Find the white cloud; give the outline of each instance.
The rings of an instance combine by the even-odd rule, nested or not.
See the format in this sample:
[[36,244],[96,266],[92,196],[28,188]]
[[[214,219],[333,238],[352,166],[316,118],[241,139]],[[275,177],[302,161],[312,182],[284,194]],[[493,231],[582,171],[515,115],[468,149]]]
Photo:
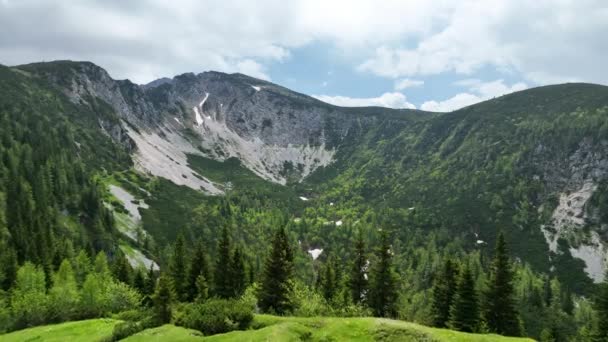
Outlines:
[[438,112],[449,112],[455,110],[483,101],[517,91],[523,90],[527,88],[526,84],[521,82],[513,84],[510,86],[506,85],[502,79],[489,82],[485,82],[475,79],[468,79],[456,82],[454,84],[466,85],[470,85],[469,92],[460,93],[450,98],[444,100],[438,101],[433,100],[424,102],[420,107],[422,110]]
[[394,86],[395,90],[403,90],[407,88],[415,87],[419,87],[423,85],[424,85],[424,81],[411,79],[405,78],[407,79],[403,79],[396,81]]
[[264,66],[255,61],[250,59],[248,59],[237,62],[235,67],[237,72],[238,72],[254,77],[264,80],[270,81],[270,76],[267,75],[264,70]]
[[608,69],[603,67],[603,62],[608,54],[608,45],[603,32],[608,32],[608,7],[603,0],[561,1],[541,0],[537,1],[515,0],[468,1],[459,1],[457,7],[449,8],[438,6],[437,10],[446,16],[445,24],[439,29],[408,46],[380,41],[372,56],[358,66],[358,70],[390,78],[431,75],[450,72],[468,75],[489,65],[501,71],[515,71],[522,74],[526,80],[541,84],[578,80],[605,83],[608,78]]
[[387,92],[377,97],[371,98],[355,98],[344,96],[314,95],[312,96],[322,101],[339,106],[350,107],[355,107],[376,106],[394,108],[404,108],[415,109],[415,106],[407,101],[406,96],[398,92]]
[[42,60],[63,59],[90,60],[108,69],[114,77],[131,79],[141,83],[160,77],[186,72],[210,70],[233,72],[243,70],[243,64],[258,76],[266,76],[269,65],[287,60],[296,48],[318,43],[328,47],[332,54],[347,57],[339,60],[361,71],[392,78],[415,78],[447,72],[470,74],[487,67],[520,73],[529,82],[544,83],[568,80],[577,80],[605,83],[608,77],[605,61],[608,51],[605,35],[608,30],[608,8],[603,0],[540,0],[384,1],[380,7],[375,0],[346,1],[304,0],[261,0],[257,1],[229,0],[220,3],[209,0],[154,0],[142,1],[100,0],[78,1],[2,0],[0,4],[0,63],[11,65]]

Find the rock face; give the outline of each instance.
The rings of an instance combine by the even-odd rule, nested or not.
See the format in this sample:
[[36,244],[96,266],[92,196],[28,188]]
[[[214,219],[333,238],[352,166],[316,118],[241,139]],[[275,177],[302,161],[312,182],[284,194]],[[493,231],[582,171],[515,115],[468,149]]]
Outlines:
[[[374,115],[359,115],[350,109],[333,106],[268,82],[242,75],[213,72],[180,75],[172,79],[164,78],[142,86],[127,81],[113,80],[105,70],[90,62],[64,62],[42,63],[35,66],[36,72],[56,85],[75,103],[86,105],[98,111],[108,106],[117,116],[117,120],[109,120],[99,115],[99,126],[112,138],[132,151],[137,168],[151,174],[169,179],[175,183],[214,194],[223,192],[203,175],[199,175],[188,166],[187,154],[197,154],[219,160],[236,157],[247,167],[265,179],[282,184],[288,181],[300,181],[319,167],[329,165],[334,159],[337,147],[348,134],[358,130],[376,119]],[[381,109],[402,114],[407,111]]]

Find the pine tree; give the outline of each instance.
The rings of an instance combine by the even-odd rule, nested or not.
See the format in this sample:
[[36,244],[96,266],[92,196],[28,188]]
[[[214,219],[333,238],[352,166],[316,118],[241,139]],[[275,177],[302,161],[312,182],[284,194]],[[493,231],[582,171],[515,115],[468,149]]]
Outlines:
[[331,303],[333,300],[337,290],[337,285],[336,272],[334,266],[335,265],[333,257],[328,257],[326,261],[322,270],[323,274],[321,278],[321,290],[322,294],[326,301]]
[[187,262],[186,261],[186,251],[184,238],[182,234],[179,234],[174,244],[172,253],[170,258],[168,270],[168,276],[177,300],[180,301],[186,301],[188,298],[188,285],[186,269]]
[[479,311],[477,294],[475,288],[475,284],[469,267],[465,265],[461,271],[457,281],[456,291],[450,311],[450,319],[448,325],[451,329],[468,332],[474,332],[478,330],[479,324]]
[[197,277],[196,281],[197,297],[196,295],[195,301],[200,303],[205,301],[208,297],[208,283],[204,276],[201,274]]
[[17,259],[17,255],[13,248],[7,247],[5,252],[3,256],[3,260],[0,260],[4,272],[2,281],[1,285],[1,289],[7,291],[14,285],[16,279],[18,268]]
[[293,256],[290,244],[284,228],[280,228],[276,233],[273,240],[270,254],[266,260],[262,278],[261,287],[258,296],[260,309],[264,312],[273,312],[277,314],[283,314],[290,310],[292,305],[289,299],[289,294],[291,291],[291,282],[293,271]]
[[496,244],[494,257],[490,269],[490,274],[488,279],[487,290],[484,294],[483,316],[488,328],[492,332],[509,336],[517,336],[521,335],[521,330],[519,320],[519,315],[516,308],[513,283],[514,275],[513,268],[509,259],[506,243],[503,233],[500,232]]
[[120,252],[115,255],[114,262],[112,266],[112,272],[115,279],[124,283],[128,285],[131,285],[133,281],[133,270],[131,266],[124,253]]
[[104,312],[104,291],[105,285],[102,281],[102,277],[96,273],[89,273],[86,277],[81,288],[79,302],[81,318],[92,318],[101,316]]
[[397,287],[397,281],[392,264],[392,253],[388,234],[383,231],[380,245],[375,252],[375,260],[370,273],[370,285],[369,294],[370,292],[369,304],[375,316],[382,317],[394,317],[396,313]]
[[47,318],[48,310],[48,299],[46,293],[46,283],[44,271],[39,267],[35,266],[27,261],[23,266],[19,268],[11,298],[11,305],[13,312],[14,318],[18,320],[18,326],[38,325],[44,323]]
[[233,297],[240,297],[243,293],[245,289],[246,285],[246,276],[243,258],[241,253],[240,248],[237,247],[234,252],[230,265],[231,280],[233,292]]
[[150,296],[154,293],[156,286],[157,280],[157,276],[155,271],[154,270],[153,264],[151,264],[149,270],[148,269],[148,274],[146,278],[146,283],[144,292],[145,294]]
[[85,280],[87,275],[91,272],[92,267],[90,258],[84,250],[80,250],[80,251],[74,260],[73,265],[75,277],[78,284],[81,285],[83,284]]
[[146,284],[146,280],[144,272],[140,267],[133,272],[135,273],[133,279],[133,287],[137,290],[142,294],[145,294]]
[[594,332],[594,340],[599,342],[600,341],[608,341],[608,272],[607,270],[604,281],[601,285],[600,283],[598,290],[594,303],[594,307],[596,311],[597,317],[597,326]]
[[354,259],[351,268],[349,283],[348,283],[353,303],[358,304],[362,303],[364,301],[368,284],[366,276],[367,258],[365,250],[365,243],[363,239],[363,235],[361,230],[359,230],[358,237],[355,246]]
[[165,324],[170,322],[172,317],[172,308],[171,308],[174,296],[171,286],[171,280],[165,275],[161,275],[158,280],[153,298],[155,314],[156,315],[157,323],[161,324]]
[[[199,294],[197,284],[197,280],[199,276],[203,276],[208,286],[208,279],[210,279],[210,269],[208,260],[202,240],[199,240],[196,244],[194,251],[190,260],[190,266],[188,270],[188,300],[191,301],[195,300]],[[205,298],[207,295],[205,293]]]
[[218,253],[215,266],[214,283],[214,295],[215,295],[221,298],[230,298],[233,296],[232,281],[232,276],[229,268],[231,264],[231,244],[228,230],[224,225],[220,239],[218,243],[217,252]]
[[433,325],[437,327],[447,327],[450,315],[450,308],[452,304],[456,290],[456,286],[458,271],[455,263],[453,263],[450,259],[446,259],[440,274],[435,279],[432,291],[432,295],[431,310],[433,318]]

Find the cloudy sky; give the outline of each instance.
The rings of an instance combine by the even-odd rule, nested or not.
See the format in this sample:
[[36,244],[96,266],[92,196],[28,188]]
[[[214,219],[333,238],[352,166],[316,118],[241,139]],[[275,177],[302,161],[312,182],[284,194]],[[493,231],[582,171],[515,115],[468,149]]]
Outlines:
[[0,0],[0,63],[10,65],[59,59],[89,60],[107,69],[113,77],[142,83],[187,72],[217,71],[238,72],[265,79],[339,105],[378,105],[399,108],[407,107],[438,111],[448,111],[503,94],[545,84],[574,81],[608,84],[608,0],[433,0],[332,0],[258,0],[254,1],[156,0],[76,0],[72,1],[34,0]]

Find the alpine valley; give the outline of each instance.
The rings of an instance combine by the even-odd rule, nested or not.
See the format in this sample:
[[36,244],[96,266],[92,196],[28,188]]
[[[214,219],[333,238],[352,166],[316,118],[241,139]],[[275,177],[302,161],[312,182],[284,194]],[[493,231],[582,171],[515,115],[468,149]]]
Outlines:
[[[267,277],[266,261],[279,228],[293,252],[292,306],[264,311],[266,301],[258,297],[260,311],[298,316],[385,316],[443,328],[564,340],[583,340],[595,329],[593,299],[603,281],[608,258],[608,86],[580,83],[550,85],[512,93],[448,113],[374,107],[337,107],[269,82],[243,75],[207,72],[160,79],[145,85],[112,79],[105,70],[89,62],[56,61],[0,68],[0,259],[0,273],[5,311],[0,310],[0,332],[44,323],[105,316],[93,313],[37,320],[30,317],[18,322],[10,320],[13,288],[25,266],[40,267],[49,288],[61,274],[64,260],[71,260],[79,290],[86,285],[86,271],[79,280],[78,258],[94,260],[92,269],[104,263],[94,257],[103,251],[113,276],[151,295],[155,288],[145,290],[146,279],[159,271],[177,272],[179,250],[195,259],[197,248],[204,250],[211,265],[208,274],[189,283],[200,292],[191,293],[172,284],[182,303],[208,292],[225,297],[216,278],[225,273],[221,260],[239,259],[245,282],[237,292],[253,298]],[[493,258],[506,243],[514,274],[513,295],[520,316],[519,333],[484,327],[468,329],[460,323],[437,320],[437,308],[432,304],[447,260],[459,260],[482,299],[492,278]],[[385,253],[395,270],[395,295],[390,306],[359,306],[352,292],[351,264],[356,260],[358,243],[364,241],[367,256],[361,265],[365,282]],[[316,339],[314,324],[330,326],[333,321],[286,321],[258,314],[253,322],[266,329],[282,324],[299,337]],[[385,340],[443,340],[440,333],[414,329],[403,336],[396,324]],[[184,313],[173,321],[191,329]]]

